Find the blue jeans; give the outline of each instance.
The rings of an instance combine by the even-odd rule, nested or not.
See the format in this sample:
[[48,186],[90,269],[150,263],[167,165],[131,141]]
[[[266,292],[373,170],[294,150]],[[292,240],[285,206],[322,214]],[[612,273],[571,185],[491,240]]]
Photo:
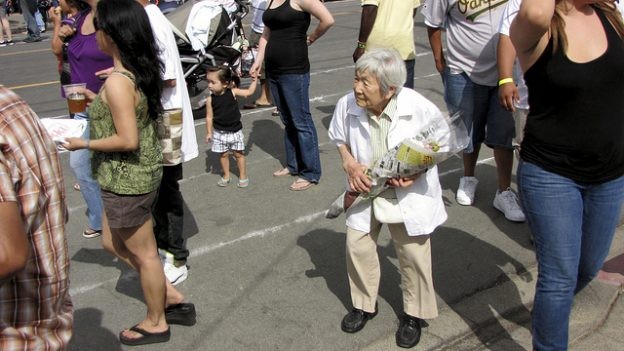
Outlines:
[[499,102],[497,87],[482,85],[472,82],[466,73],[452,74],[447,66],[442,75],[444,90],[444,97],[449,113],[460,112],[472,141],[463,152],[470,153],[474,152],[474,146],[483,143],[492,148],[499,147],[513,149],[512,141],[515,135],[515,126],[512,113],[504,109]]
[[36,38],[40,36],[40,31],[35,18],[35,14],[29,10],[27,0],[20,0],[20,4],[22,11],[23,16],[26,24],[29,37]]
[[270,75],[268,78],[272,95],[274,102],[279,110],[282,122],[285,128],[285,135],[284,139],[286,155],[286,166],[292,174],[297,175],[313,183],[318,183],[321,176],[321,167],[317,133],[310,111],[309,102],[309,92],[310,76],[308,72],[304,74],[292,74]]
[[582,184],[550,172],[528,162],[520,162],[518,170],[518,181],[520,197],[534,238],[538,268],[538,276],[532,318],[533,348],[538,351],[567,350],[569,318],[574,295],[592,280],[602,266],[611,245],[624,197],[624,176],[601,184]]
[[[86,149],[83,149],[70,152],[70,166],[80,186],[80,191],[87,205],[87,215],[90,228],[96,230],[102,230],[102,214],[103,208],[99,184],[93,179],[91,166],[90,151]],[[88,120],[88,116],[84,113],[78,113],[74,115],[74,119],[84,120]],[[89,139],[89,127],[88,125],[81,138]]]

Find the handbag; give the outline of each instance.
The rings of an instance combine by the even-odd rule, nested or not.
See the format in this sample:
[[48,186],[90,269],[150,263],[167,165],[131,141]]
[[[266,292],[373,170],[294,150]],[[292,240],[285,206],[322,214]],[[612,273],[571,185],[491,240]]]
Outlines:
[[391,224],[398,223],[403,223],[404,221],[398,202],[394,189],[388,189],[380,194],[372,200],[373,214],[377,220],[381,223]]
[[157,132],[163,155],[163,165],[176,165],[182,163],[182,152],[181,148],[182,144],[182,109],[178,108],[164,110],[166,111],[156,120],[157,126]]

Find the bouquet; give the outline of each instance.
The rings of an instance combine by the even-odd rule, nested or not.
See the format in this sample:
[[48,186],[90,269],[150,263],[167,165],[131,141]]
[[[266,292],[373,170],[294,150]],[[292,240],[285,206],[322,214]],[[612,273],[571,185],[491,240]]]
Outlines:
[[465,126],[458,113],[449,116],[440,115],[434,117],[414,136],[406,139],[393,148],[387,151],[380,159],[376,160],[372,166],[367,169],[366,174],[373,182],[369,193],[361,194],[353,192],[346,192],[340,195],[330,206],[326,214],[326,218],[336,218],[348,208],[367,200],[371,200],[388,188],[387,181],[392,178],[410,177],[427,170],[430,166],[434,166],[466,148],[471,140]]

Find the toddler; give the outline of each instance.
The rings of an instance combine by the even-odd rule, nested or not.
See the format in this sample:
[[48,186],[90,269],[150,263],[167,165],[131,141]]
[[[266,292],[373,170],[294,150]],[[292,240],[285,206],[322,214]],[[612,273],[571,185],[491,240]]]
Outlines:
[[223,175],[216,185],[223,187],[228,186],[231,180],[229,155],[233,151],[239,171],[238,187],[244,188],[250,184],[246,172],[245,157],[243,153],[245,148],[242,130],[241,116],[236,97],[249,97],[256,91],[257,79],[253,77],[250,86],[246,89],[238,88],[240,80],[227,65],[208,69],[207,77],[208,87],[211,93],[206,102],[206,143],[212,142],[212,151],[220,154],[220,164],[223,170]]

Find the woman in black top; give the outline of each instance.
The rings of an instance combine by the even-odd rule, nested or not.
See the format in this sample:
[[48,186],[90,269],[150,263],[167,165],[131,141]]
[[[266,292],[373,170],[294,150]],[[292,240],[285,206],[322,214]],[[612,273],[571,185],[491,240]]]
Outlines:
[[529,90],[530,111],[521,150],[522,161],[518,172],[520,196],[534,237],[538,267],[538,277],[532,318],[533,350],[567,350],[569,316],[574,295],[589,283],[601,267],[610,247],[624,197],[624,111],[624,28],[620,13],[616,12],[612,0],[524,0],[511,29],[511,38],[516,48]]
[[[266,72],[274,101],[279,110],[285,129],[286,167],[275,172],[273,176],[297,175],[298,177],[289,188],[300,192],[319,182],[321,171],[317,132],[309,109],[309,64],[307,47],[313,43],[333,25],[334,19],[322,2],[318,0],[271,0],[263,16],[265,28],[259,42],[257,59],[249,72],[254,76],[258,75],[263,60],[265,60]],[[314,32],[309,35],[306,34],[310,24],[310,14],[318,19],[319,23]]]

